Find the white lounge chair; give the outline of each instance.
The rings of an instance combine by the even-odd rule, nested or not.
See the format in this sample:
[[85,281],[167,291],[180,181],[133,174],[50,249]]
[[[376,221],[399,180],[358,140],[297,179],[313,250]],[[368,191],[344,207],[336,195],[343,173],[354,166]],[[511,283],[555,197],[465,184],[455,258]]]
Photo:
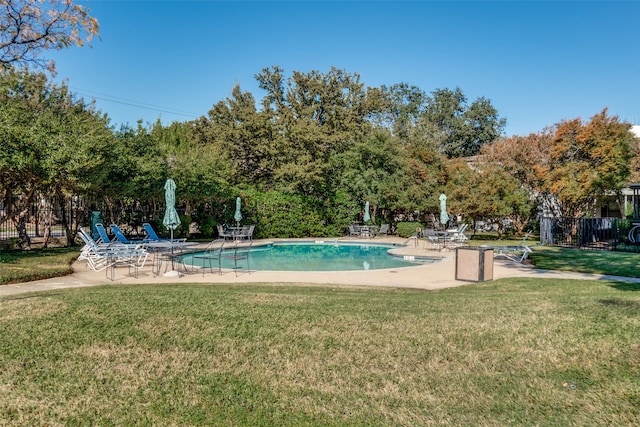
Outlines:
[[445,246],[450,247],[456,247],[460,246],[465,245],[468,240],[468,238],[464,233],[469,225],[462,223],[458,228],[453,230],[449,230],[445,238]]
[[143,267],[149,255],[149,253],[140,245],[125,244],[113,242],[107,243],[97,243],[86,230],[80,229],[79,234],[85,245],[82,249],[79,259],[87,261],[87,266],[96,272],[106,270],[107,277],[113,280],[115,273],[115,268],[120,265],[127,266],[135,269],[135,277],[137,277],[138,269]]
[[491,248],[494,250],[494,258],[499,257],[503,257],[515,262],[522,263],[528,256],[532,251],[530,247],[526,245],[526,241],[532,232],[528,232],[524,237],[521,242],[517,245],[507,245],[503,246],[497,245],[498,246],[488,245],[482,245],[482,247]]

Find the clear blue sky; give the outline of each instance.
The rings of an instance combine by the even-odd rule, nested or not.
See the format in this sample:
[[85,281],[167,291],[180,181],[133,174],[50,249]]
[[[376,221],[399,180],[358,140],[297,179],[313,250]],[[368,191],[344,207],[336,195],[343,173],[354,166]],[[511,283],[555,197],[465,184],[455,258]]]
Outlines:
[[406,82],[428,93],[437,89],[460,87],[470,102],[484,95],[507,121],[506,135],[525,135],[566,119],[580,118],[586,120],[606,107],[625,121],[640,124],[640,1],[585,1],[468,1],[168,1],[94,0],[83,3],[100,22],[100,40],[93,40],[91,48],[73,48],[46,55],[57,62],[58,80],[66,79],[72,90],[86,99],[95,98],[100,111],[108,114],[114,125],[154,122],[160,117],[163,123],[189,120],[206,114],[214,104],[229,97],[235,83],[259,100],[265,95],[257,86],[254,75],[264,68],[279,65],[288,77],[294,71],[329,71],[332,66],[360,75],[366,87]]

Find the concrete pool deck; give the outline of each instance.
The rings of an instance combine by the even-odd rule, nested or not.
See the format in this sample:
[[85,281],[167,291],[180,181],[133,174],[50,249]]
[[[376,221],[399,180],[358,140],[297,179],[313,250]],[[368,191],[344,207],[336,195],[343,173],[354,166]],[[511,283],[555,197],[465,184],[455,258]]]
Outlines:
[[[433,290],[467,285],[471,285],[476,282],[455,280],[455,250],[445,251],[433,251],[425,249],[420,241],[418,246],[410,245],[393,250],[398,255],[442,257],[441,261],[412,267],[379,270],[324,272],[284,271],[252,271],[250,275],[245,271],[240,272],[237,277],[233,271],[224,271],[222,275],[215,273],[207,273],[203,276],[200,272],[173,277],[155,276],[152,271],[150,259],[145,267],[139,270],[137,278],[128,275],[129,269],[125,267],[116,268],[114,281],[107,278],[105,272],[95,272],[89,269],[84,261],[76,261],[73,265],[73,273],[66,276],[37,281],[0,286],[0,296],[5,296],[39,291],[107,285],[121,285],[155,283],[206,283],[213,284],[268,283],[313,284],[326,285],[395,287]],[[493,279],[513,277],[522,277],[556,279],[610,280],[640,283],[640,279],[592,274],[587,274],[536,269],[532,266],[502,259],[494,259]],[[364,243],[392,243],[401,244],[407,240],[391,236],[364,241]],[[337,240],[354,243],[361,240],[344,238]]]

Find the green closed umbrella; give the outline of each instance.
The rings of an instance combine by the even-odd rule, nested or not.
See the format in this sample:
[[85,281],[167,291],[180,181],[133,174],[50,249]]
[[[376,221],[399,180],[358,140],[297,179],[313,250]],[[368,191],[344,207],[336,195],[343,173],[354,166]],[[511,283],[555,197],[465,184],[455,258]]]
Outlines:
[[443,226],[449,222],[449,216],[447,212],[446,205],[447,196],[444,193],[439,196],[441,212],[440,213],[440,222]]
[[181,224],[180,219],[177,212],[175,208],[175,195],[176,185],[172,178],[168,178],[164,186],[165,190],[165,194],[166,206],[165,215],[163,221],[164,226],[171,231],[171,238],[173,241],[173,231]]
[[241,208],[241,198],[239,197],[237,197],[236,202],[236,209],[234,214],[234,218],[236,222],[238,227],[239,227],[239,223],[242,219]]
[[366,201],[365,206],[365,211],[364,215],[363,220],[365,223],[369,222],[371,218],[370,217],[369,209],[370,205],[368,201]]

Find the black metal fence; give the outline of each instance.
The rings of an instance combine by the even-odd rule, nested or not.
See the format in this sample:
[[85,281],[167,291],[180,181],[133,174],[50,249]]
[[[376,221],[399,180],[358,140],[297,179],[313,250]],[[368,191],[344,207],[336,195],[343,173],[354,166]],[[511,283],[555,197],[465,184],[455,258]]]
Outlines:
[[[79,227],[89,227],[96,218],[95,214],[98,213],[98,220],[106,224],[116,223],[121,224],[127,234],[133,236],[144,235],[143,222],[156,222],[162,219],[164,204],[156,206],[142,205],[138,203],[118,204],[110,208],[103,203],[92,202],[83,198],[71,197],[62,204],[56,202],[46,201],[34,202],[26,210],[22,210],[20,215],[8,216],[10,210],[0,203],[0,244],[13,240],[20,240],[20,227],[30,239],[41,238],[47,235],[54,238],[66,238],[68,229],[73,240]],[[177,207],[178,213],[184,215],[184,209]]]
[[8,210],[5,206],[0,206],[0,242],[20,238],[20,230],[21,228],[30,239],[47,236],[58,238],[65,238],[67,234],[67,229],[74,230],[80,225],[85,224],[88,220],[87,210],[76,200],[69,200],[67,204],[61,205],[56,203],[52,204],[36,203],[31,204],[27,209],[13,216],[9,216]]
[[634,220],[606,217],[608,218],[542,218],[540,222],[540,240],[543,245],[596,250],[613,250],[631,252],[640,252],[640,220]]

